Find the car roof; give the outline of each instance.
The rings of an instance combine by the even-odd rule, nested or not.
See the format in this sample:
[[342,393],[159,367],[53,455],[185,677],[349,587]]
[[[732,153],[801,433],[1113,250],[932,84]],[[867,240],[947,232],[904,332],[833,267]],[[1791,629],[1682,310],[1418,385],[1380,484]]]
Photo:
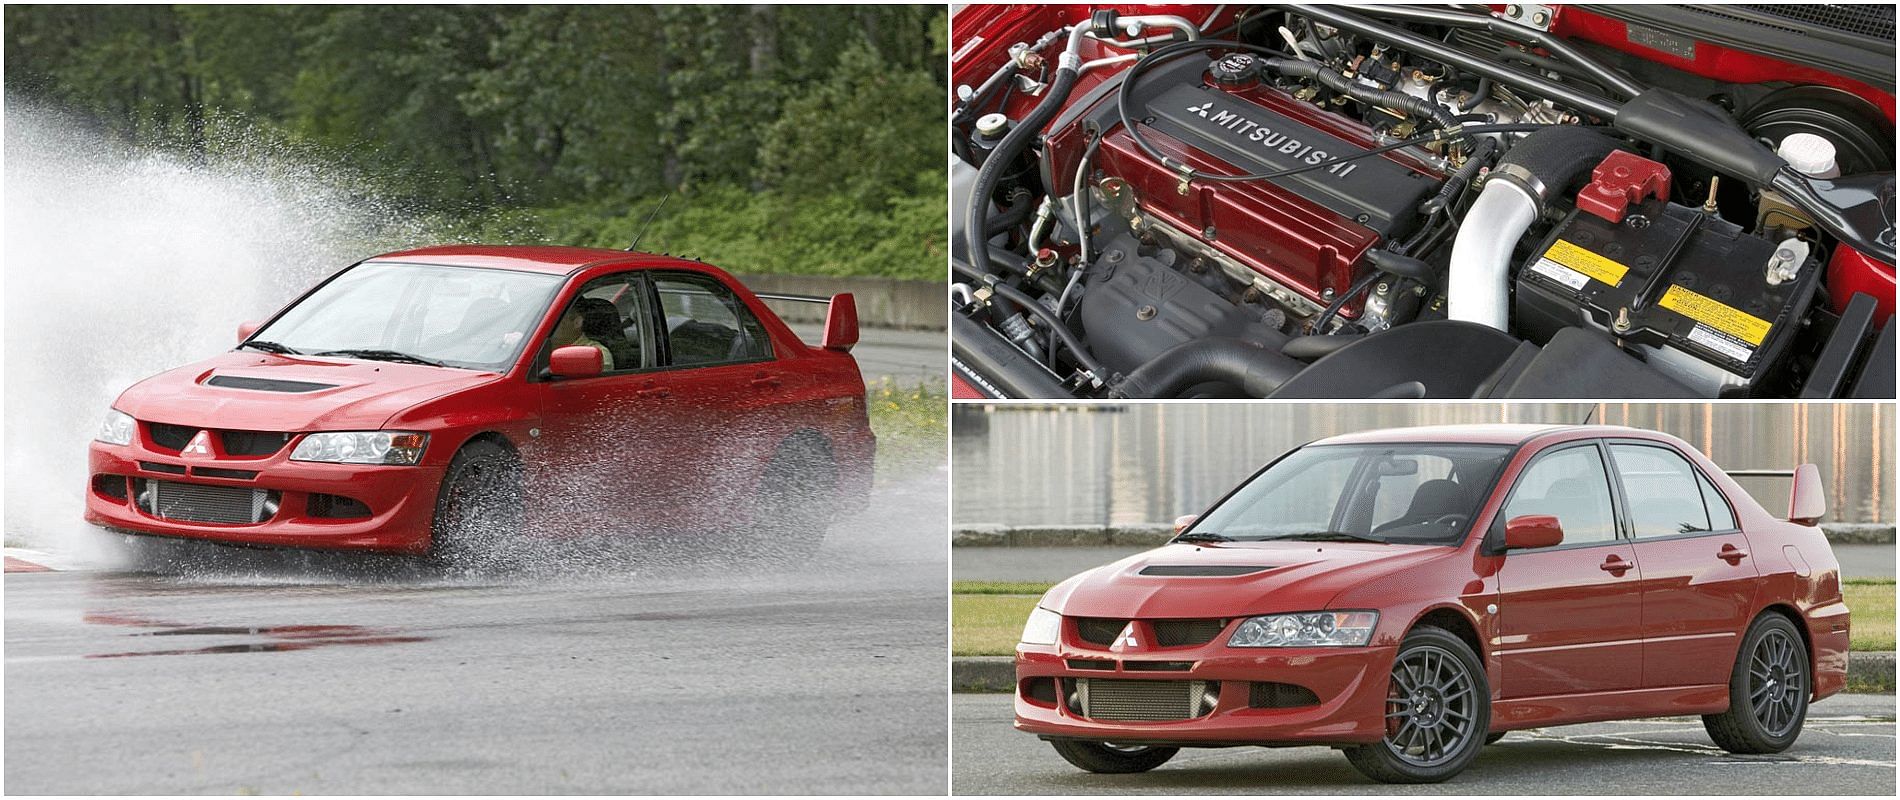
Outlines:
[[450,266],[516,270],[566,275],[588,267],[609,263],[634,267],[655,267],[682,266],[701,268],[701,262],[663,255],[597,248],[554,246],[482,245],[447,245],[406,250],[374,256],[370,261],[405,261]]
[[1644,438],[1656,438],[1655,432],[1622,426],[1598,425],[1500,424],[1466,424],[1457,425],[1426,426],[1372,430],[1343,434],[1319,440],[1313,444],[1358,444],[1424,442],[1445,443],[1521,444],[1542,436],[1558,433],[1575,434],[1581,436],[1638,436]]

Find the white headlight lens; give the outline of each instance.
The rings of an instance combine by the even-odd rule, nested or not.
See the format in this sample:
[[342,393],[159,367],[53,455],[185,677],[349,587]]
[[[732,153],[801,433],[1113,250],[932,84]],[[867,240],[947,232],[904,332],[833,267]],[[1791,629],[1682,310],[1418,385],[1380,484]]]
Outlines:
[[1377,623],[1378,613],[1370,611],[1338,611],[1271,615],[1251,618],[1244,621],[1229,639],[1228,645],[1234,647],[1364,646],[1368,643]]
[[1059,637],[1062,617],[1056,613],[1037,606],[1031,613],[1025,625],[1020,642],[1027,644],[1052,645],[1056,643]]
[[109,409],[96,438],[101,442],[114,445],[127,445],[131,443],[136,429],[136,422],[133,417],[115,409]]
[[419,462],[427,442],[427,435],[422,433],[395,431],[365,431],[361,432],[330,432],[307,434],[289,456],[292,460],[337,463],[362,464],[411,465]]

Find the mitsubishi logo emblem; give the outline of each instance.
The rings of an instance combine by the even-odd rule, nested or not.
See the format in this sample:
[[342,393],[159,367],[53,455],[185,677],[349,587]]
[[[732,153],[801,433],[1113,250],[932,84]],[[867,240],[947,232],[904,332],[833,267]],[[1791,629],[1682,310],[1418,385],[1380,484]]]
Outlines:
[[1187,110],[1196,114],[1204,118],[1208,116],[1208,110],[1213,105],[1213,101],[1208,101],[1196,106],[1189,106]]
[[181,451],[181,455],[197,457],[209,457],[213,455],[208,431],[200,430]]
[[1111,650],[1138,649],[1140,645],[1135,634],[1134,623],[1130,622],[1121,632],[1111,646]]

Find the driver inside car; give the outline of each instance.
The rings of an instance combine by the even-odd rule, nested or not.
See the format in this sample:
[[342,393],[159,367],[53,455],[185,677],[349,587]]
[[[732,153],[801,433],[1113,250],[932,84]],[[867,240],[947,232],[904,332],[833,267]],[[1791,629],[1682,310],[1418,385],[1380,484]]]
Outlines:
[[588,303],[589,298],[583,298],[564,313],[552,336],[552,347],[579,346],[592,347],[601,353],[603,372],[610,372],[616,369],[614,355],[610,348],[590,335],[601,335],[616,324],[618,315],[610,303],[599,301]]

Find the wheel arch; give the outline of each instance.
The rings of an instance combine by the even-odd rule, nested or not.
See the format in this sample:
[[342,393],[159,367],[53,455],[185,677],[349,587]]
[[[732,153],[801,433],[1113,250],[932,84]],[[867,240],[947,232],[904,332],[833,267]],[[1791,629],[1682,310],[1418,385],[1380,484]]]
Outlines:
[[1436,627],[1447,631],[1466,643],[1482,664],[1488,664],[1487,649],[1479,632],[1479,625],[1467,608],[1453,604],[1440,604],[1426,609],[1416,616],[1406,628],[1407,632],[1423,626]]
[[1818,672],[1817,655],[1811,632],[1798,609],[1783,601],[1775,601],[1766,605],[1752,617],[1738,637],[1736,658],[1742,658],[1741,646],[1745,641],[1748,629],[1753,627],[1758,621],[1769,615],[1776,615],[1785,618],[1796,631],[1804,649],[1810,678],[1809,683],[1810,695],[1818,690],[1818,681],[1814,679]]

